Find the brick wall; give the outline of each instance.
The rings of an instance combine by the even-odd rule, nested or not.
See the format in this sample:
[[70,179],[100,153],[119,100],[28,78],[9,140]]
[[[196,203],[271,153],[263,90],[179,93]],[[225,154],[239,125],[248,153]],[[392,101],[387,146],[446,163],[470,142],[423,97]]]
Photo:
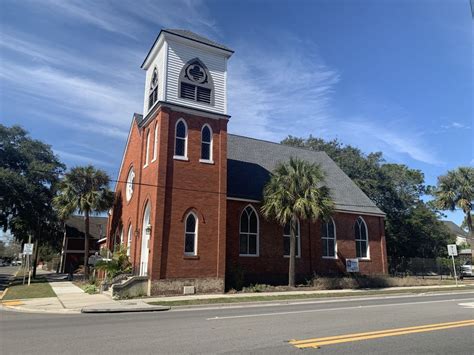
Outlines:
[[[259,233],[259,257],[249,257],[239,256],[239,228],[240,214],[248,204],[247,202],[228,200],[227,207],[227,270],[234,270],[238,269],[243,270],[247,283],[263,282],[270,283],[286,283],[287,279],[289,259],[283,256],[283,228],[274,222],[265,220],[259,213],[260,226]],[[296,259],[296,267],[297,279],[301,282],[315,273],[320,274],[332,274],[345,272],[345,258],[355,258],[356,254],[355,243],[354,224],[358,215],[338,212],[333,217],[336,225],[337,259],[324,259],[322,256],[321,225],[319,221],[315,223],[307,222],[302,222],[300,226],[301,230],[301,257]],[[365,274],[382,274],[387,272],[383,223],[383,218],[374,216],[361,215],[367,224],[369,239],[370,260],[360,260],[360,273]],[[250,203],[259,212],[260,204]]]

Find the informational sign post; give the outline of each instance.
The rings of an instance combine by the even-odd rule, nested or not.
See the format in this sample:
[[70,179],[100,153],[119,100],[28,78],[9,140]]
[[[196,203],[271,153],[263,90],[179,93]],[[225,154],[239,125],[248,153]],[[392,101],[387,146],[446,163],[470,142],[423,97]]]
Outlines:
[[34,245],[31,241],[31,236],[29,236],[29,240],[27,244],[26,242],[23,247],[23,255],[25,259],[23,263],[24,266],[22,266],[24,270],[23,275],[23,284],[25,284],[25,271],[28,270],[28,286],[30,285],[31,279],[31,256],[33,255],[33,251]]
[[357,259],[346,259],[346,271],[349,272],[353,273],[355,272],[359,272],[359,260]]
[[456,285],[457,287],[458,285],[456,270],[455,264],[454,257],[458,255],[457,249],[457,245],[455,244],[449,244],[448,246],[447,244],[448,254],[448,255],[452,257],[453,268]]
[[25,243],[23,249],[23,255],[33,255],[33,248],[34,244],[32,243]]

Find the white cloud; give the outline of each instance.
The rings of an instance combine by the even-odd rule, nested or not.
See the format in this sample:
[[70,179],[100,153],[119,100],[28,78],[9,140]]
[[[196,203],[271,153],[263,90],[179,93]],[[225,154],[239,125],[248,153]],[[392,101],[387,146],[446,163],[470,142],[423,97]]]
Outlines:
[[[140,111],[142,106],[142,100],[139,92],[128,93],[126,89],[112,86],[86,77],[75,76],[66,72],[45,66],[27,66],[5,61],[0,69],[0,77],[4,80],[10,82],[13,91],[24,95],[30,99],[37,99],[41,101],[43,107],[42,112],[44,116],[48,116],[48,110],[52,108],[56,112],[61,110],[63,115],[61,119],[66,124],[93,131],[99,134],[115,132],[122,137],[126,135],[133,112]],[[28,112],[38,114],[37,109],[25,104],[25,110],[31,110]]]
[[160,1],[146,0],[138,2],[126,1],[99,1],[83,0],[77,1],[71,0],[67,1],[61,0],[48,0],[43,4],[48,6],[49,10],[68,16],[106,31],[119,34],[138,40],[138,36],[144,32],[147,23],[173,28],[182,27],[204,33],[216,33],[215,23],[209,15],[207,8],[200,0],[193,1],[187,0]]
[[381,151],[387,155],[395,156],[406,155],[415,160],[433,165],[442,165],[432,150],[424,145],[416,135],[410,133],[410,129],[406,128],[404,133],[398,132],[399,128],[395,127],[390,121],[384,121],[384,125],[377,124],[375,120],[353,118],[345,121],[344,126],[346,138],[350,140],[350,143],[359,146],[366,152],[375,151]]
[[441,128],[446,129],[468,129],[472,128],[470,126],[463,123],[458,122],[454,121],[453,121],[441,126]]
[[113,163],[106,161],[89,157],[84,155],[68,152],[60,150],[54,149],[54,153],[60,156],[60,158],[67,160],[72,160],[75,162],[77,161],[88,164],[95,164],[103,166],[112,167],[116,166]]
[[302,130],[302,124],[307,131],[322,131],[330,114],[330,107],[331,95],[339,79],[339,73],[325,65],[315,51],[311,51],[311,46],[299,51],[294,48],[304,48],[294,43],[289,45],[282,41],[277,49],[282,55],[246,44],[236,48],[237,56],[230,61],[229,68],[229,85],[228,92],[229,112],[233,117],[230,122],[233,132],[274,140],[290,133],[296,134]]

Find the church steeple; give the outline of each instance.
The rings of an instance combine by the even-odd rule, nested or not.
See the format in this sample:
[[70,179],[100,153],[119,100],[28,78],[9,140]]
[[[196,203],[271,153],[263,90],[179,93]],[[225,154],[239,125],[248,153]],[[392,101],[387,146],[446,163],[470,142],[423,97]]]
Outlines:
[[144,108],[144,116],[151,112],[158,102],[162,102],[223,115],[227,115],[226,99],[227,61],[234,51],[223,45],[186,30],[164,29],[159,34],[143,63],[142,67],[146,72]]

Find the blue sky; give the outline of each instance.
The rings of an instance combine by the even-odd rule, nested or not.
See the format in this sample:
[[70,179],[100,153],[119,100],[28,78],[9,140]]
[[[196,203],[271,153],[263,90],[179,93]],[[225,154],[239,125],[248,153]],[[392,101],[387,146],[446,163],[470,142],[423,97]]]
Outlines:
[[[68,166],[91,163],[106,170],[114,179],[117,174],[133,112],[142,112],[144,73],[139,66],[161,28],[181,28],[188,29],[230,46],[236,51],[229,63],[229,132],[277,141],[289,134],[306,137],[310,134],[327,139],[338,138],[343,142],[360,147],[365,152],[382,151],[387,160],[423,170],[428,184],[435,184],[437,176],[460,165],[473,165],[473,94],[472,19],[468,0],[368,1],[247,1],[179,1],[68,1],[64,0],[20,1],[3,0],[1,13],[0,60],[0,121],[5,125],[21,124],[35,137],[47,142]],[[457,213],[448,216],[459,223],[463,217]]]

